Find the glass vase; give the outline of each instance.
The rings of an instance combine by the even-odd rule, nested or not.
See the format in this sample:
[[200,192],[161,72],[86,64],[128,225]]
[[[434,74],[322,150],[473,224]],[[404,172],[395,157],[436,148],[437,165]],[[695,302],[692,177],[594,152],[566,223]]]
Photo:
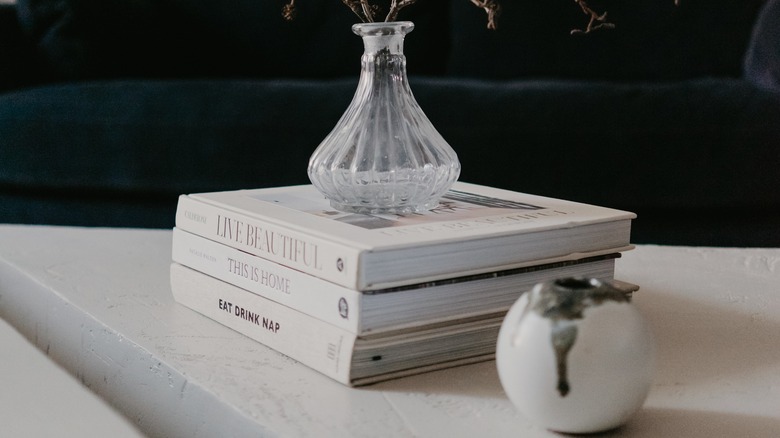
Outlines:
[[371,214],[391,213],[404,214],[428,210],[437,206],[439,199],[459,177],[460,165],[455,152],[433,126],[414,98],[408,83],[403,45],[405,35],[415,27],[411,22],[355,24],[352,30],[363,39],[364,45],[359,82],[353,100],[330,134],[325,138],[310,158],[308,172],[311,182],[329,200],[332,207],[341,211]]

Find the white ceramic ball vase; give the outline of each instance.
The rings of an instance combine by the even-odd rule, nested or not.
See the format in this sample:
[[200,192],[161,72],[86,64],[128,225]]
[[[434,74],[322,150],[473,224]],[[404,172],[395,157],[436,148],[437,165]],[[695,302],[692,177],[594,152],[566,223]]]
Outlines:
[[540,284],[524,295],[513,305],[505,318],[498,336],[496,356],[499,377],[507,395],[518,410],[531,421],[550,430],[567,433],[593,433],[613,429],[625,423],[644,403],[653,381],[655,366],[655,347],[653,337],[648,325],[625,292],[599,280],[568,278]]

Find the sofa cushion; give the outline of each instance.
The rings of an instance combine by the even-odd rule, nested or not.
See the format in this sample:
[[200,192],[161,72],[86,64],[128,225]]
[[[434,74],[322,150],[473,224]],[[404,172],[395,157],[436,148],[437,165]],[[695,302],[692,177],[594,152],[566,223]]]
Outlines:
[[740,76],[742,59],[755,17],[762,0],[681,0],[676,7],[673,0],[606,0],[589,2],[596,10],[608,12],[608,19],[617,26],[611,30],[600,30],[588,35],[570,35],[570,29],[585,27],[588,19],[573,1],[517,0],[502,2],[503,10],[497,32],[484,32],[484,25],[468,2],[451,0],[452,38],[452,53],[448,71],[453,75],[486,78],[512,78],[535,77],[619,80],[666,80],[710,76]]
[[247,81],[243,80],[177,81],[134,80],[73,83],[34,88],[0,95],[0,187],[19,187],[40,192],[148,194],[214,190],[307,182],[306,167],[310,155],[343,113],[356,86],[356,79],[317,81]]
[[[779,172],[780,96],[739,79],[705,79],[656,84],[577,81],[493,81],[413,77],[409,79],[416,98],[432,122],[458,153],[463,165],[461,180],[637,211],[635,242],[698,244],[777,245],[780,210]],[[0,94],[0,222],[50,223],[113,226],[171,227],[178,193],[307,183],[307,159],[343,113],[356,87],[356,78],[334,80],[248,80],[167,81],[129,80],[56,85]],[[691,230],[707,234],[692,240]],[[714,231],[713,222],[723,225]]]
[[[411,77],[411,87],[424,111],[461,157],[463,180],[523,191],[618,207],[697,208],[779,208],[780,192],[766,188],[780,186],[780,154],[776,145],[780,134],[780,96],[735,79],[710,79],[658,84],[618,84],[577,81],[484,81]],[[307,183],[306,166],[310,155],[343,114],[356,87],[355,79],[319,81],[112,81],[42,87],[0,95],[0,186],[47,191],[179,194],[183,192]]]
[[770,0],[764,7],[756,23],[745,59],[745,77],[752,82],[761,86],[780,91],[780,0]]
[[[55,78],[74,79],[120,77],[318,77],[357,76],[362,46],[361,39],[350,31],[357,18],[338,0],[315,0],[299,1],[297,18],[291,22],[284,21],[281,14],[283,0],[173,0],[162,2],[151,0],[18,0],[20,23],[39,48],[41,60]],[[435,8],[435,2],[420,2],[405,9],[399,18],[413,20],[418,27],[408,36],[407,53],[411,71],[427,74],[441,73],[444,69],[446,52],[439,48],[447,42],[445,10]]]
[[767,188],[780,186],[780,150],[777,145],[780,134],[780,94],[765,91],[739,79],[709,78],[663,83],[623,83],[559,80],[480,81],[467,79],[411,83],[417,99],[429,118],[457,152],[462,164],[461,180],[521,191],[638,211],[717,211],[725,215],[739,215],[754,211],[780,212],[780,191]]

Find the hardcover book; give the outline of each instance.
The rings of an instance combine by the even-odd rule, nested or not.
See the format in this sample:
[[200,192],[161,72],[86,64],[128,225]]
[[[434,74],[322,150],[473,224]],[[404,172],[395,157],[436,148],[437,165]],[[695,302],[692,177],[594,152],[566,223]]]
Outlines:
[[503,315],[524,291],[531,289],[536,283],[562,277],[591,277],[606,280],[613,280],[615,260],[621,254],[611,253],[575,260],[567,259],[505,270],[372,291],[357,291],[287,267],[188,232],[175,228],[173,232],[172,255],[173,261],[244,289],[356,334],[364,335],[442,323],[457,319]]
[[442,199],[439,207],[425,213],[406,215],[367,215],[343,213],[333,210],[326,199],[311,185],[181,195],[178,203],[175,225],[179,228],[288,267],[358,291],[379,290],[455,277],[467,276],[565,260],[576,260],[630,249],[630,230],[633,213],[585,204],[457,182]]
[[357,386],[448,367],[492,359],[494,355],[496,341],[502,318],[464,319],[454,324],[430,326],[420,330],[391,332],[373,336],[361,336],[297,311],[173,262],[170,269],[171,288],[176,301],[317,371],[346,385]]

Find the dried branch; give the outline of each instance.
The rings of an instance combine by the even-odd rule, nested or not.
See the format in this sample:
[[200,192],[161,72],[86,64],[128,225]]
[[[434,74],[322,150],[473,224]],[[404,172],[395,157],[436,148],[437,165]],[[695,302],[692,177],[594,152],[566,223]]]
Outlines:
[[596,13],[593,9],[591,9],[585,0],[574,0],[580,7],[585,14],[589,16],[589,21],[587,27],[584,29],[575,29],[571,31],[571,35],[578,34],[587,34],[600,29],[611,29],[615,28],[615,24],[607,21],[607,12],[600,14]]
[[[599,14],[590,7],[587,0],[573,0],[589,18],[587,26],[583,29],[573,29],[570,34],[589,34],[597,30],[615,28],[615,24],[607,20],[607,12]],[[341,0],[362,22],[374,22],[379,13],[380,9],[378,5],[371,4],[371,0]],[[501,12],[501,8],[498,0],[468,0],[473,4],[486,12],[488,29],[495,30],[497,26],[497,20]],[[418,0],[390,0],[390,6],[389,11],[385,18],[386,22],[395,21],[402,9],[415,3]],[[293,20],[297,14],[295,0],[283,0],[286,1],[282,9],[282,15],[288,21]],[[681,0],[674,0],[674,5],[678,6]]]
[[373,22],[373,15],[371,6],[367,0],[342,0],[342,3],[348,7],[362,22]]
[[[574,0],[580,7],[585,14],[589,16],[589,21],[587,27],[584,29],[573,29],[571,32],[572,35],[579,34],[587,34],[600,29],[615,29],[615,24],[607,21],[607,14],[606,10],[603,14],[598,14],[588,5],[586,0]],[[679,6],[681,0],[674,0],[674,5]]]
[[346,0],[342,0],[343,4],[344,4],[356,15],[362,20],[360,21],[364,21],[359,3],[352,1]]
[[359,0],[363,11],[364,22],[374,22],[374,17],[376,10],[369,2],[369,0]]
[[285,20],[290,21],[294,20],[297,14],[297,11],[295,5],[295,0],[289,0],[289,2],[285,4],[282,9],[282,15]]
[[474,5],[485,10],[488,19],[487,28],[493,30],[497,29],[497,20],[500,14],[501,10],[500,6],[496,0],[470,0]]
[[417,0],[392,0],[389,12],[385,19],[386,23],[387,22],[395,21],[401,9],[407,6],[414,4]]
[[[379,13],[380,9],[378,5],[371,4],[371,0],[342,0],[342,3],[348,7],[362,22],[374,22]],[[497,0],[469,0],[475,5],[485,10],[488,16],[488,29],[494,29],[497,27],[496,20],[500,12],[500,7]],[[389,11],[385,18],[385,22],[395,21],[399,13],[402,9],[415,3],[418,0],[391,0]],[[290,21],[294,20],[297,14],[295,0],[283,0],[286,2],[282,8],[282,15],[284,19]]]

